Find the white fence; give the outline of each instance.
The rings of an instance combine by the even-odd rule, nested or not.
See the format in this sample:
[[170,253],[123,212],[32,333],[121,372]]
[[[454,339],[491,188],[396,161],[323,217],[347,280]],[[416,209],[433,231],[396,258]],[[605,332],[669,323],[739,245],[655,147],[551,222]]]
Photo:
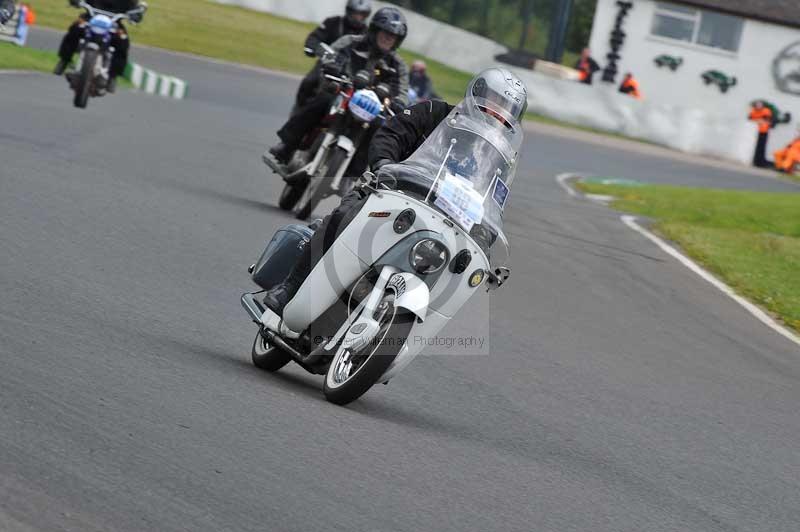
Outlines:
[[[663,105],[650,101],[639,101],[616,92],[616,87],[599,82],[592,86],[546,76],[529,70],[510,68],[524,80],[528,88],[530,110],[565,122],[614,132],[668,146],[681,151],[746,163],[751,160],[756,140],[755,128],[743,118],[711,114],[701,109]],[[404,48],[460,70],[473,73],[495,64],[494,56],[507,51],[504,47],[490,40],[404,9],[409,22],[409,34],[404,44]],[[215,0],[220,3],[236,5],[306,22],[319,22],[329,16],[343,13],[345,0]],[[377,1],[375,9],[385,4]]]

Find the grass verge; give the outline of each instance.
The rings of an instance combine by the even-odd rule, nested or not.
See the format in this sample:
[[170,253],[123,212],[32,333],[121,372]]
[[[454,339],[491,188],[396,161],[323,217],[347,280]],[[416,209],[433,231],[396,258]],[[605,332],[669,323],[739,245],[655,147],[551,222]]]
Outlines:
[[0,42],[0,70],[4,69],[11,70],[28,70],[46,72],[51,72],[57,60],[57,55],[55,52],[19,47],[13,44],[5,42]]
[[580,183],[579,188],[585,192],[612,196],[616,198],[612,205],[617,209],[653,218],[657,232],[680,245],[685,252],[723,280],[738,292],[778,316],[791,328],[800,332],[800,283],[797,279],[800,272],[800,194],[755,192],[645,185],[635,187],[589,183]]

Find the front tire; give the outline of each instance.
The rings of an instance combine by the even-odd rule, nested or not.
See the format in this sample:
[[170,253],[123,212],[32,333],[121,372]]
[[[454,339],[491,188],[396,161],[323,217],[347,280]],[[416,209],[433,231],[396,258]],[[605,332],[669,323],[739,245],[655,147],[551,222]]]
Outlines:
[[[390,366],[400,352],[407,340],[414,322],[414,316],[409,314],[400,314],[395,312],[390,320],[381,330],[374,340],[359,352],[353,353],[346,349],[340,348],[331,363],[326,375],[323,387],[324,395],[329,402],[339,405],[346,405],[362,396],[377,382]],[[348,361],[354,361],[359,358],[363,360],[353,371],[344,377],[343,371],[347,366]]]
[[317,172],[318,175],[310,178],[301,199],[301,205],[296,215],[298,219],[305,220],[311,215],[318,204],[330,193],[330,186],[335,176],[325,174],[333,174],[337,173],[345,162],[347,157],[347,152],[335,145],[327,155],[326,160],[322,162]]
[[307,183],[303,183],[305,184],[293,185],[286,184],[279,198],[278,205],[280,209],[287,211],[291,211],[302,197],[306,189]]
[[75,94],[73,103],[75,107],[83,109],[87,107],[91,87],[98,55],[98,51],[91,49],[84,50],[84,52],[81,70],[75,89]]
[[260,330],[255,338],[251,353],[253,364],[260,369],[269,372],[276,372],[291,361],[291,356],[280,349],[269,344]]

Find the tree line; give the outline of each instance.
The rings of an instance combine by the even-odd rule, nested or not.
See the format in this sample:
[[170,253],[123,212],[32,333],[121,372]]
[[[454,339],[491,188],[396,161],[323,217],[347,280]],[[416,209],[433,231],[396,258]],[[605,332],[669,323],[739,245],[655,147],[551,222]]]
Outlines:
[[[547,48],[551,25],[557,4],[564,0],[393,0],[394,3],[433,18],[484,36],[513,49],[523,50],[542,56]],[[565,47],[569,53],[566,60],[571,60],[589,41],[597,0],[574,0],[569,23],[567,30]]]

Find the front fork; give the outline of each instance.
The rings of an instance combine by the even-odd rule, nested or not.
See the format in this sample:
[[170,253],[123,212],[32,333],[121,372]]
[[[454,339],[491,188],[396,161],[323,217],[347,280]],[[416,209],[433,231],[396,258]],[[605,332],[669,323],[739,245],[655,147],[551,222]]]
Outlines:
[[385,311],[380,306],[387,292],[391,292],[394,296],[393,306],[396,310],[402,308],[414,314],[420,322],[425,320],[430,299],[430,292],[428,286],[417,276],[389,265],[384,265],[381,269],[378,279],[369,295],[350,315],[337,332],[323,348],[329,352],[341,342],[341,348],[357,351],[374,340],[380,330],[380,320],[374,318],[379,311]]

